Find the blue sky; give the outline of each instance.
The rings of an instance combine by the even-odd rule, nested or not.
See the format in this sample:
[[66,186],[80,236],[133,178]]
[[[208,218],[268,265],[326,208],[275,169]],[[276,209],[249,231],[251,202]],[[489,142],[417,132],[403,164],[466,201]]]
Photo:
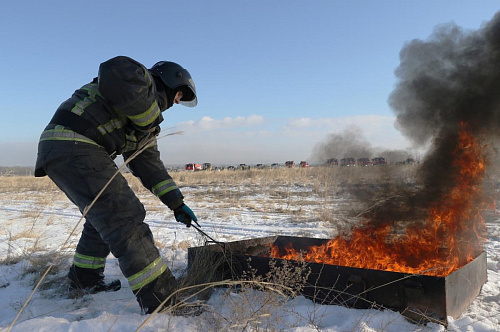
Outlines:
[[3,119],[0,132],[0,166],[34,165],[39,135],[58,106],[78,88],[96,76],[99,63],[117,55],[128,55],[149,67],[159,60],[171,60],[179,63],[189,70],[197,85],[199,105],[192,109],[176,105],[165,113],[164,132],[183,130],[183,135],[166,137],[159,142],[163,158],[167,164],[192,162],[237,163],[280,162],[310,158],[315,145],[331,134],[355,125],[372,145],[392,149],[408,148],[409,144],[393,127],[394,115],[386,101],[395,84],[394,71],[399,64],[399,50],[412,39],[428,39],[436,25],[454,23],[466,30],[477,30],[500,9],[500,3],[492,0],[346,1],[205,1],[27,1],[5,1],[0,7],[0,73],[0,114]]

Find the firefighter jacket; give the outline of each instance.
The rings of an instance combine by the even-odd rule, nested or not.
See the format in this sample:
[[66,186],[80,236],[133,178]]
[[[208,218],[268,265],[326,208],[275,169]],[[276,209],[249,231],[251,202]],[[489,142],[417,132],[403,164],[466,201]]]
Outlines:
[[51,159],[51,154],[43,151],[56,150],[64,144],[78,143],[91,144],[105,149],[111,157],[122,154],[125,160],[147,142],[154,140],[152,144],[128,164],[129,170],[142,181],[143,185],[161,199],[169,208],[174,209],[182,204],[183,196],[162,163],[156,144],[156,137],[160,131],[159,124],[163,121],[162,112],[173,104],[167,96],[171,92],[161,83],[156,84],[153,76],[143,65],[128,57],[119,56],[100,64],[98,77],[74,92],[72,96],[60,105],[51,121],[42,134],[39,143],[39,151],[34,176],[46,176],[43,168]]

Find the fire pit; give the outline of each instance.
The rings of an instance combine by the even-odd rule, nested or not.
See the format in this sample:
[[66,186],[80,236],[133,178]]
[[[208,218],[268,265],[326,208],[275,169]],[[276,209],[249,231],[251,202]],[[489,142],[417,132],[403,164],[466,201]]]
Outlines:
[[[417,323],[434,322],[447,325],[447,316],[458,318],[480,292],[482,285],[487,281],[486,255],[483,251],[471,261],[455,271],[443,277],[395,272],[317,263],[305,263],[310,273],[301,294],[320,304],[337,304],[355,308],[370,308],[389,309],[401,312],[406,317]],[[264,276],[270,271],[269,262],[274,259],[277,266],[284,263],[284,259],[272,258],[271,251],[282,250],[291,244],[298,250],[323,245],[328,239],[305,238],[285,236],[274,236],[226,243],[222,246],[217,244],[212,244],[188,249],[188,268],[192,267],[195,260],[201,258],[214,262],[217,267],[212,282],[229,279],[236,280],[240,279],[244,273],[252,270],[258,276]],[[298,261],[288,261],[298,265]]]
[[250,275],[273,278],[271,268],[284,267],[288,264],[306,265],[305,269],[310,272],[304,286],[299,289],[301,294],[321,304],[339,304],[356,308],[386,308],[398,311],[415,322],[433,321],[447,326],[447,316],[457,318],[479,293],[487,278],[486,255],[483,250],[487,232],[482,212],[494,203],[485,196],[482,185],[487,162],[484,156],[484,146],[474,136],[467,123],[462,122],[440,143],[446,143],[435,160],[427,161],[421,169],[423,180],[413,191],[404,190],[388,199],[378,202],[361,214],[358,222],[345,237],[342,233],[331,239],[321,239],[277,236],[204,246],[188,249],[188,267],[195,266],[202,258],[211,262],[210,268],[215,267],[214,280],[237,279]]

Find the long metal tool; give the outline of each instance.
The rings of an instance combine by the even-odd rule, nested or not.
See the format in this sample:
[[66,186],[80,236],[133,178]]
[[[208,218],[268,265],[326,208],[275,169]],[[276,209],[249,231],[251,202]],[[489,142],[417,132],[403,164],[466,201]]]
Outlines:
[[217,241],[211,237],[203,231],[198,227],[192,224],[191,223],[191,227],[192,227],[195,229],[206,238],[210,241],[206,241],[209,242],[211,242],[216,244],[220,246],[224,253],[225,251],[225,243],[218,241]]

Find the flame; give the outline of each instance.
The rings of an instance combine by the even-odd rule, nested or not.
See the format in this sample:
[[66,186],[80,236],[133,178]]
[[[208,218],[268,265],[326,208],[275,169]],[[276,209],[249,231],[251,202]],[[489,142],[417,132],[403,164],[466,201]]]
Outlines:
[[389,223],[370,227],[355,229],[348,239],[339,236],[330,240],[323,245],[310,247],[305,251],[296,250],[291,243],[280,249],[276,245],[271,247],[270,257],[292,260],[302,260],[310,262],[398,272],[436,276],[446,276],[471,261],[481,253],[485,239],[486,228],[480,212],[486,207],[481,192],[481,185],[485,171],[485,160],[482,152],[484,148],[470,132],[466,124],[462,124],[459,133],[452,166],[458,169],[455,185],[439,201],[433,202],[429,208],[429,216],[423,225],[407,227],[403,235],[395,237]]

